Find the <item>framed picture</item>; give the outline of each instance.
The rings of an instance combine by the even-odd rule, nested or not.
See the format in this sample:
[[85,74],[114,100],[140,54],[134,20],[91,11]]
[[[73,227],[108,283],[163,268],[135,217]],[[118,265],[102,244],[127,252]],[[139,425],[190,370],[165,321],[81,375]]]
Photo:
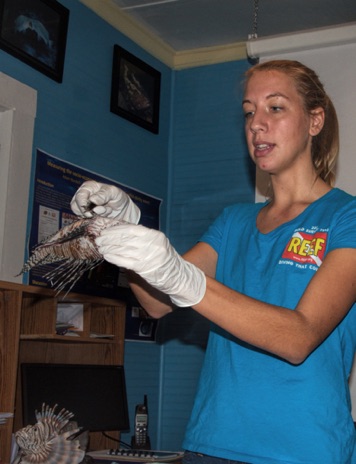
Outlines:
[[58,82],[62,82],[69,15],[69,10],[55,0],[0,0],[0,48]]
[[114,45],[112,77],[111,102],[110,111],[156,134],[159,132],[159,113],[161,73],[153,68],[118,45]]

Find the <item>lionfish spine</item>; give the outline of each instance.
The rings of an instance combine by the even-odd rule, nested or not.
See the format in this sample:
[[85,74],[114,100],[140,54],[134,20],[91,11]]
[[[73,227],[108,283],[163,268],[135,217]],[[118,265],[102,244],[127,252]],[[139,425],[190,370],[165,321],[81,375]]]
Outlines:
[[24,265],[20,274],[27,272],[35,267],[47,264],[59,263],[59,266],[47,272],[44,276],[58,292],[62,291],[65,287],[69,287],[68,291],[72,289],[75,284],[83,274],[97,266],[103,262],[103,257],[99,252],[95,240],[103,229],[123,224],[123,221],[118,219],[96,216],[92,218],[81,218],[62,228],[56,233],[41,242],[33,251],[30,257]]

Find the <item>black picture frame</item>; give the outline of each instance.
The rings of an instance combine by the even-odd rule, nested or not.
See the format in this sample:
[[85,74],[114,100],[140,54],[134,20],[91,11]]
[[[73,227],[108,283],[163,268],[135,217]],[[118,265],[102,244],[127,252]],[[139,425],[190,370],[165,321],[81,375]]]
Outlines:
[[56,81],[62,83],[69,16],[69,10],[55,0],[0,0],[0,48]]
[[110,111],[138,125],[155,134],[159,134],[159,117],[160,97],[161,73],[149,65],[118,45],[114,45],[112,75],[111,100]]

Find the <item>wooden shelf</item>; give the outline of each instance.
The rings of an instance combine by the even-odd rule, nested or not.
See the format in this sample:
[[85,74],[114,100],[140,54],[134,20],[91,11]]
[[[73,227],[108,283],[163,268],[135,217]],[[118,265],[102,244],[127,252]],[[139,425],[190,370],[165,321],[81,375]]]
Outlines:
[[104,337],[106,336],[95,338],[96,337],[78,336],[71,336],[51,334],[28,334],[24,335],[20,335],[20,340],[46,341],[52,341],[64,343],[82,343],[105,344],[117,344],[117,341],[116,337]]
[[[125,312],[126,308],[123,302],[111,299],[72,293],[68,294],[65,299],[50,289],[0,281],[0,377],[1,381],[0,398],[0,408],[2,412],[12,412],[15,417],[0,426],[0,461],[4,463],[10,462],[11,442],[12,433],[25,426],[22,421],[21,380],[19,367],[23,362],[30,363],[106,364],[111,365],[124,364]],[[83,327],[78,336],[57,335],[56,329],[57,305],[60,303],[79,303],[83,305]],[[116,447],[117,443],[96,432],[90,435],[90,446],[92,450]],[[94,338],[89,335],[93,333],[114,335],[112,338]],[[117,439],[120,434],[111,432],[109,433]]]

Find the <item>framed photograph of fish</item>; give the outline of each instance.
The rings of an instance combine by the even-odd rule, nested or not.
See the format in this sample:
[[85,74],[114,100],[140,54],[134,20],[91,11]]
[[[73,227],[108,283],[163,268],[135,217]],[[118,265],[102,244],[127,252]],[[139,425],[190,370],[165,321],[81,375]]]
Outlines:
[[111,99],[110,111],[156,134],[159,132],[159,116],[161,73],[146,63],[130,53],[118,45],[114,45],[112,76]]
[[69,16],[69,10],[55,0],[0,0],[0,48],[56,81],[62,83]]

